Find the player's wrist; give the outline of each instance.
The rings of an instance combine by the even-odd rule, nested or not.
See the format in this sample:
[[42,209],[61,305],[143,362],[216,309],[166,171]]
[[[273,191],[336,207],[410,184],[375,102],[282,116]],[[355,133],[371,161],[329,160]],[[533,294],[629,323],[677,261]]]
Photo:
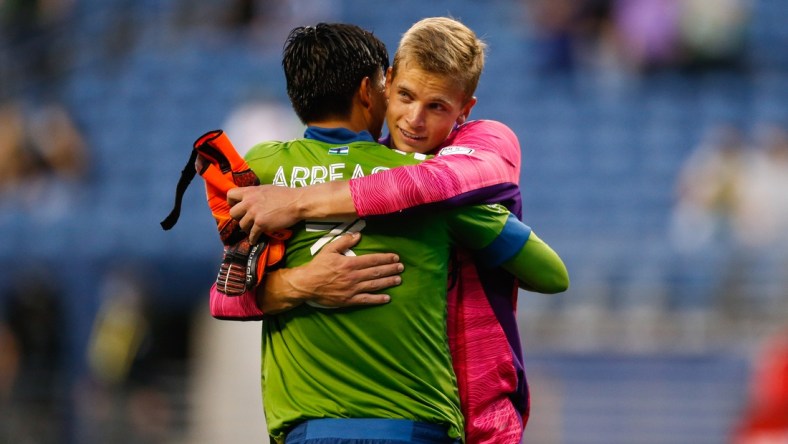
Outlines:
[[294,188],[295,192],[294,194],[295,198],[292,200],[290,209],[291,213],[296,215],[298,220],[303,220],[309,218],[321,217],[315,214],[319,208],[320,204],[314,193],[308,191],[309,187],[300,187],[298,188]]
[[294,284],[298,278],[293,274],[297,274],[296,269],[287,268],[283,268],[268,273],[263,283],[258,289],[256,302],[259,309],[268,314],[274,314],[292,309],[305,301],[305,297],[297,288]]
[[313,300],[318,297],[317,290],[320,283],[314,282],[314,270],[310,270],[310,264],[300,266],[286,269],[287,273],[282,276],[287,282],[287,298],[298,304]]

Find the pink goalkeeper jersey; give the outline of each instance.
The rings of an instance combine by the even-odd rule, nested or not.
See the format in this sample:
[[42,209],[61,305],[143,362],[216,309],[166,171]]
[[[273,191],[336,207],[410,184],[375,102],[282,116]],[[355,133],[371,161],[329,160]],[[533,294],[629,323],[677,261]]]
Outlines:
[[[466,421],[466,444],[519,444],[528,417],[530,403],[515,310],[518,286],[516,280],[503,270],[487,268],[465,252],[458,251],[453,281],[449,283],[447,328],[455,372],[457,376],[462,408]],[[469,122],[455,129],[440,148],[437,156],[419,165],[400,167],[350,181],[350,187],[356,209],[360,216],[381,215],[400,211],[420,205],[455,206],[470,204],[500,202],[507,206],[517,217],[521,217],[521,198],[519,188],[521,153],[517,136],[506,126],[496,121],[478,120]]]

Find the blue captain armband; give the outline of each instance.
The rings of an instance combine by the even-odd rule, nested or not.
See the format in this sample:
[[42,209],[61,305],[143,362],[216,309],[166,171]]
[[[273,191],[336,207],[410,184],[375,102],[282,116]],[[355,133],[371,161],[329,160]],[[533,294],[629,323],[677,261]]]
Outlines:
[[484,267],[495,268],[500,266],[505,262],[513,257],[519,252],[529,239],[532,231],[530,227],[517,219],[513,214],[509,214],[508,218],[501,232],[492,243],[475,253],[474,256],[483,263]]

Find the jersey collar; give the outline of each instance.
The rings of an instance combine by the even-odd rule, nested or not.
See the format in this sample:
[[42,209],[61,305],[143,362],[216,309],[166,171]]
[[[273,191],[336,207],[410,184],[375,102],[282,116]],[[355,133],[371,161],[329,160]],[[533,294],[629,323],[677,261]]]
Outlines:
[[371,134],[365,130],[358,133],[355,132],[346,128],[325,128],[313,126],[309,126],[305,132],[304,137],[308,139],[312,139],[333,144],[345,144],[353,142],[364,141],[375,142],[375,141]]

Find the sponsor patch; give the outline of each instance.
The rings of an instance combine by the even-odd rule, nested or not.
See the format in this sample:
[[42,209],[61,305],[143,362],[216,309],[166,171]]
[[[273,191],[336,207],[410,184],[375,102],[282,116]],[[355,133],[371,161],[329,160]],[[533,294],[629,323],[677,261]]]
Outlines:
[[463,154],[468,155],[472,154],[475,150],[470,148],[458,146],[451,146],[443,148],[439,151],[438,156],[458,154]]
[[348,155],[349,151],[349,147],[347,146],[344,146],[340,147],[331,148],[328,150],[328,154],[331,155]]

